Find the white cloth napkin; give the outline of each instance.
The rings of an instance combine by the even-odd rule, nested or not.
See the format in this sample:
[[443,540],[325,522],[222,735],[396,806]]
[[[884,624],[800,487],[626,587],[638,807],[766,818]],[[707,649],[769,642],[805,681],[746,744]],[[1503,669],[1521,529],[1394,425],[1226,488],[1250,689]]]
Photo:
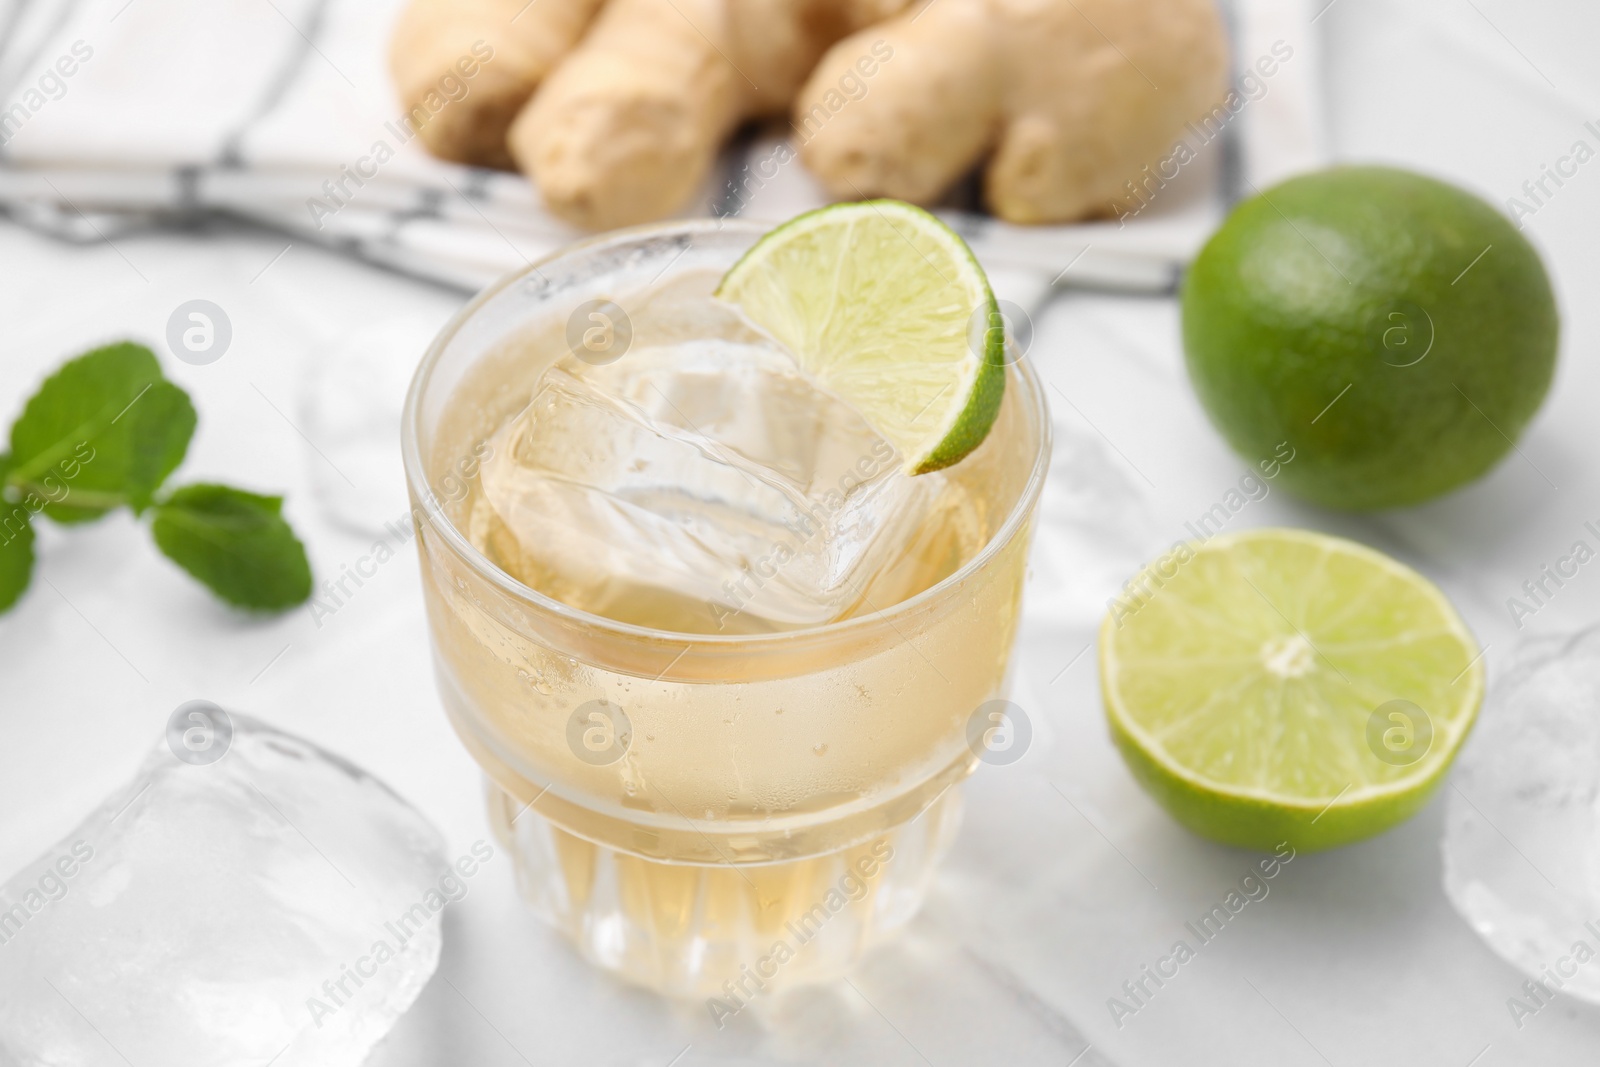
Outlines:
[[[384,53],[397,0],[0,0],[0,208],[26,224],[81,242],[111,239],[130,229],[209,212],[243,217],[405,272],[472,290],[581,234],[542,210],[536,191],[521,176],[442,163],[402,136],[402,109],[387,75]],[[1165,292],[1232,199],[1322,160],[1314,0],[1230,0],[1226,10],[1234,38],[1240,102],[1218,136],[1188,135],[1197,157],[1128,220],[1019,228],[970,211],[945,210],[993,274],[1001,293],[1031,307],[1054,284]],[[778,220],[826,201],[797,159],[784,165],[752,191],[747,169],[771,160],[778,136],[761,134],[733,146],[685,215],[736,213]],[[337,209],[324,183],[338,184],[357,164],[372,177],[344,181]],[[1270,75],[1246,74],[1264,57],[1277,56]]]

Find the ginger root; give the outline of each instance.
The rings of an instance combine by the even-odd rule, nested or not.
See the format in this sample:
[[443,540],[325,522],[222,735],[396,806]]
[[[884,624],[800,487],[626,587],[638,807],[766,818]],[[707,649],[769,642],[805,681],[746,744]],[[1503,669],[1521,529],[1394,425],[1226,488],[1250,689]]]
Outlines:
[[506,146],[506,130],[554,65],[575,45],[603,0],[434,0],[411,0],[396,22],[390,45],[390,69],[399,94],[424,145],[439,158],[482,166],[510,168],[514,165]]
[[[1063,222],[1106,213],[1141,169],[1169,152],[1186,123],[1207,115],[1227,90],[1227,44],[1214,0],[933,0],[836,44],[818,64],[795,104],[795,128],[805,131],[800,157],[832,194],[844,197],[885,196],[926,203],[935,200],[990,152],[984,178],[986,204],[996,216],[1017,223]],[[861,97],[840,105],[828,96],[876,39],[893,49]]]
[[509,131],[510,154],[536,181],[550,210],[587,228],[607,228],[659,218],[678,210],[704,178],[725,138],[745,119],[785,112],[816,61],[833,42],[900,9],[908,0],[609,0],[578,48],[548,77]]
[[606,228],[660,218],[677,211],[704,179],[721,144],[741,122],[790,110],[802,160],[836,197],[887,196],[929,204],[986,157],[985,199],[996,216],[1019,223],[1070,221],[1113,209],[1127,182],[1171,148],[1186,122],[1206,117],[1227,89],[1227,48],[1214,0],[536,0],[411,0],[396,26],[390,57],[394,77],[426,147],[443,158],[485,166],[517,166],[535,180],[552,212],[588,228]]

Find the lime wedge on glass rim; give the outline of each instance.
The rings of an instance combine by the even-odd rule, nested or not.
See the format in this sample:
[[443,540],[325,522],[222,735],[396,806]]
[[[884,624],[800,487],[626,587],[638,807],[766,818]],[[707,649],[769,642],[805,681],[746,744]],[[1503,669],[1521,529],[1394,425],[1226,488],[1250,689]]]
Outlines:
[[1181,824],[1212,840],[1269,851],[1284,841],[1302,851],[1336,846],[1378,834],[1416,813],[1439,785],[1476,717],[1485,687],[1481,651],[1445,594],[1420,574],[1363,545],[1302,530],[1266,529],[1221,536],[1198,545],[1182,545],[1145,568],[1114,601],[1100,632],[1101,686],[1111,734],[1136,778]]
[[857,409],[899,452],[909,473],[918,474],[949,467],[981,444],[997,417],[1004,389],[1005,344],[999,309],[982,268],[961,238],[930,213],[896,200],[837,204],[796,217],[762,237],[726,274],[715,293],[792,351],[805,371]]

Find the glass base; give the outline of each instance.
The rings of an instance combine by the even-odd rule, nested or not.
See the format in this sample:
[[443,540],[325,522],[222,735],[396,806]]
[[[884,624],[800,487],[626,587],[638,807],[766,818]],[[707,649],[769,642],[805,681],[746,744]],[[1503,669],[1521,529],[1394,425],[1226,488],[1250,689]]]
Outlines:
[[750,998],[782,988],[834,979],[849,971],[863,954],[909,921],[921,905],[935,869],[954,836],[960,820],[959,786],[952,786],[915,819],[868,842],[839,852],[777,863],[704,865],[664,863],[635,856],[577,837],[529,810],[491,781],[487,783],[490,819],[496,838],[513,858],[519,891],[542,916],[567,934],[586,958],[623,979],[676,998],[713,998],[712,1011],[737,1012]]

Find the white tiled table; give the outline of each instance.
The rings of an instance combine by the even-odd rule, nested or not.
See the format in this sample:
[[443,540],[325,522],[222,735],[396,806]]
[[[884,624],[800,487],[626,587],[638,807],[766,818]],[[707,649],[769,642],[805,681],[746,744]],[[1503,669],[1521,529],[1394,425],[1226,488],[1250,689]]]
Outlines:
[[[873,956],[849,984],[744,1013],[718,1033],[702,1008],[672,1006],[593,972],[518,907],[502,856],[449,911],[442,971],[374,1059],[377,1064],[724,1064],[800,1060],[869,1064],[1069,1064],[1092,1043],[1081,1064],[1585,1064],[1600,1056],[1600,1012],[1565,1000],[1516,1029],[1505,1006],[1522,977],[1483,948],[1448,906],[1440,888],[1441,800],[1392,834],[1327,855],[1297,857],[1247,911],[1118,1031],[1105,1002],[1243,876],[1252,858],[1179,831],[1134,785],[1104,736],[1092,654],[1072,663],[1093,635],[1087,615],[1037,610],[1021,639],[1036,744],[1015,767],[984,767],[969,785],[967,823],[926,911],[903,940]],[[487,834],[476,771],[450,733],[433,694],[415,564],[404,552],[321,626],[302,610],[263,625],[236,619],[170,567],[126,517],[68,533],[45,526],[35,587],[0,626],[0,871],[10,871],[53,841],[131,770],[177,703],[201,695],[269,718],[354,757],[396,786],[446,829],[453,855]],[[208,368],[168,364],[202,413],[184,477],[214,476],[287,492],[289,513],[324,576],[367,552],[373,538],[339,528],[315,504],[313,486],[331,476],[297,432],[308,374],[380,323],[407,361],[460,298],[295,245],[269,234],[231,229],[120,240],[117,247],[70,248],[0,225],[0,406],[7,418],[48,367],[92,343],[126,334],[158,342],[173,307],[199,296],[224,306],[235,328],[232,351]],[[1600,119],[1600,74],[1593,62],[1600,7],[1571,2],[1337,0],[1325,16],[1331,128],[1340,158],[1401,161],[1454,179],[1501,203]],[[1237,516],[1237,525],[1301,524],[1358,537],[1411,562],[1443,583],[1486,644],[1492,677],[1518,637],[1503,602],[1600,515],[1596,288],[1600,286],[1600,162],[1581,170],[1527,225],[1553,269],[1565,318],[1557,387],[1521,449],[1481,484],[1424,508],[1367,519],[1316,513],[1276,493]],[[1206,423],[1183,377],[1173,302],[1066,295],[1041,316],[1033,357],[1078,409],[1057,403],[1060,470],[1070,473],[1109,439],[1128,459],[1115,475],[1146,533],[1170,541],[1244,472]],[[1586,571],[1525,627],[1550,634],[1600,617],[1600,577]],[[381,522],[402,509],[397,464],[352,470],[364,512]]]

